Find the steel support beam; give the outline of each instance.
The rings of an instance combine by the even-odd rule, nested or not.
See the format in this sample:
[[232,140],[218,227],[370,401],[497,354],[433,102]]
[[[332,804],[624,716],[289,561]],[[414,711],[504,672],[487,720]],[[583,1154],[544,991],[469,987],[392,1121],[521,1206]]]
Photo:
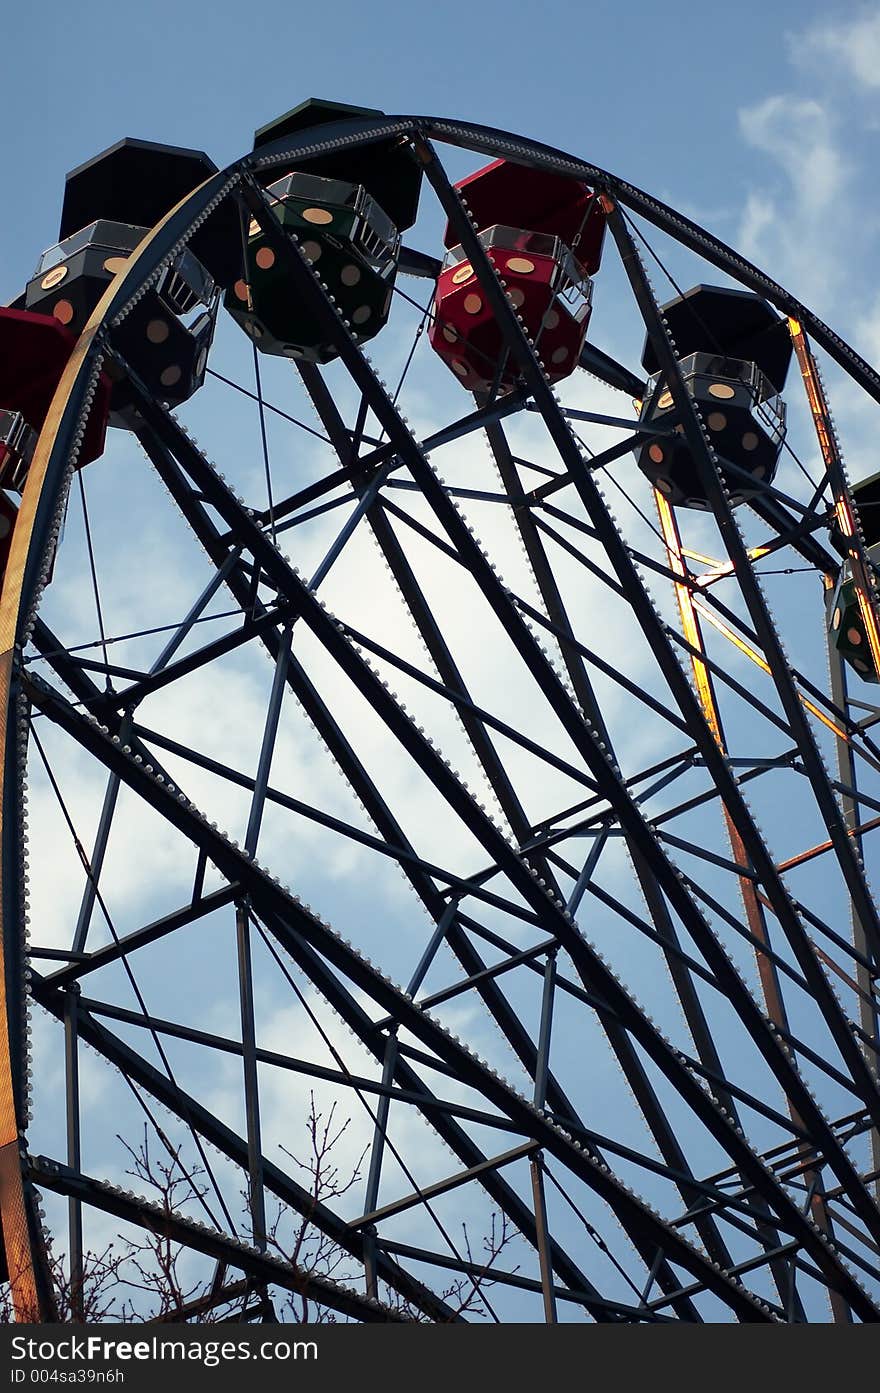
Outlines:
[[169,1210],[132,1196],[112,1185],[98,1180],[44,1156],[36,1156],[29,1159],[29,1175],[36,1184],[111,1214],[121,1221],[168,1238],[186,1248],[225,1262],[259,1280],[305,1296],[331,1310],[363,1322],[404,1322],[408,1318],[391,1307],[361,1296],[340,1284],[241,1243]]

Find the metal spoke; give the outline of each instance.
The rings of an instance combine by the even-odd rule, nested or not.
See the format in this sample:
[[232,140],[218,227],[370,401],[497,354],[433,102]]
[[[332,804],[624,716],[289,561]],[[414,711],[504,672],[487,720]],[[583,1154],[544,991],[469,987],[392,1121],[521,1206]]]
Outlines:
[[[74,1319],[87,1317],[92,1235],[109,1222],[156,1236],[200,1275],[175,1317],[277,1321],[289,1294],[345,1320],[681,1322],[794,1322],[880,1322],[880,916],[867,879],[880,843],[878,710],[848,674],[844,607],[857,604],[864,652],[880,671],[880,595],[820,369],[824,354],[872,404],[880,404],[880,376],[788,292],[696,224],[608,171],[538,143],[466,122],[341,110],[327,125],[296,127],[200,183],[144,235],[87,319],[33,450],[0,591],[0,979],[0,1219],[15,1318],[41,1322],[58,1314],[39,1192],[66,1206],[65,1296]],[[786,318],[807,398],[779,415],[780,478],[720,457],[641,255],[647,254],[674,290],[716,269]],[[441,147],[521,166],[533,182],[574,180],[583,224],[609,229],[600,291],[647,339],[606,353],[584,280],[578,353],[551,359],[553,322],[518,298],[465,183],[452,184]],[[369,272],[384,284],[382,309],[337,294],[319,218],[304,240],[279,204],[277,178],[383,166],[389,152],[422,183],[422,213]],[[237,382],[224,332],[198,367],[200,409],[155,391],[132,333],[144,298],[232,234],[236,282],[211,270],[210,319],[224,301],[248,331],[254,390]],[[122,1192],[96,1171],[113,1131],[143,1189],[157,1183],[125,1139],[133,1116],[171,1181],[165,1203]],[[84,477],[89,414],[101,393],[147,462]],[[444,334],[444,287],[454,265],[472,300],[476,394],[463,394],[465,331]],[[672,441],[691,458],[700,494],[653,492],[640,470]],[[258,275],[267,271],[316,339],[282,341],[258,307]],[[816,430],[821,479],[805,469],[792,417]],[[130,561],[153,521],[163,540],[155,573]],[[354,1162],[349,1181],[321,1150],[349,1128]],[[47,1014],[30,1076],[28,998]],[[430,244],[437,215],[447,220],[445,261]],[[403,275],[438,282],[435,294],[412,296]],[[85,1045],[97,1053],[102,1099],[85,1068]],[[83,508],[62,532],[71,486]]]

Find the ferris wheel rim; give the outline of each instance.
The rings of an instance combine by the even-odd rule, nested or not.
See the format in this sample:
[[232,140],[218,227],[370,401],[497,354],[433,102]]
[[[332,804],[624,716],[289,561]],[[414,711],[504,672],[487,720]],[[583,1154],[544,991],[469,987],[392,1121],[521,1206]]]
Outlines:
[[[0,601],[0,633],[2,637],[5,684],[0,697],[5,697],[8,713],[0,756],[8,769],[13,706],[11,685],[13,650],[23,645],[30,615],[38,600],[41,576],[65,482],[64,471],[74,468],[76,422],[87,401],[90,384],[100,370],[103,329],[122,314],[181,243],[185,243],[197,225],[224,198],[230,196],[243,176],[299,153],[305,159],[327,147],[328,141],[310,147],[305,140],[298,144],[284,143],[284,148],[267,147],[236,162],[211,177],[185,198],[151,231],[125,268],[118,272],[84,330],[57,393],[39,441],[21,505],[26,531],[16,528],[10,565]],[[680,216],[609,173],[544,147],[489,128],[425,117],[376,118],[348,137],[329,138],[334,148],[396,134],[475,142],[466,148],[480,149],[480,143],[522,154],[558,171],[561,162],[572,177],[603,185],[623,202],[676,236],[668,220],[682,224]],[[722,263],[726,255],[747,275],[760,278],[763,293],[781,310],[796,314],[830,353],[848,358],[847,370],[880,401],[880,381],[861,359],[787,292],[686,219],[685,230],[710,239],[721,267],[739,278],[738,273]],[[8,782],[3,780],[3,829],[22,811],[10,809]],[[13,1093],[11,1075],[7,1083],[0,1067],[0,1108]],[[8,942],[6,926],[6,894],[4,890],[4,940]],[[3,878],[4,887],[13,873],[12,866]]]

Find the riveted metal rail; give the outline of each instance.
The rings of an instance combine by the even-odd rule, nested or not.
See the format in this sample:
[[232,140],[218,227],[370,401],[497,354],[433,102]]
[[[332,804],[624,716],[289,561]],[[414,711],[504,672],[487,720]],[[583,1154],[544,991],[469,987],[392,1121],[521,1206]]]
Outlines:
[[[369,696],[369,701],[425,771],[436,776],[450,804],[458,809],[496,859],[508,868],[510,878],[534,904],[535,890],[540,894],[542,907],[554,903],[532,878],[526,879],[522,865],[510,856],[510,846],[451,776],[443,761],[437,758],[381,683],[365,674],[362,662],[342,637],[336,624],[295,577],[293,583],[303,592],[302,616],[343,668]],[[399,420],[351,340],[346,345],[344,329],[336,328],[336,342],[341,356],[390,437],[415,474],[418,468],[424,494],[444,517],[444,525],[461,553],[471,557],[475,573],[485,576],[487,598],[504,609],[509,622],[509,604],[500,585],[431,470],[427,468],[411,436]],[[262,195],[255,189],[245,193],[254,216],[266,218],[265,233],[277,256],[290,258],[290,275],[298,277],[304,300],[309,296],[316,314],[326,313],[328,330],[339,323],[334,311],[323,298],[309,268],[282,235],[277,235],[262,205]],[[234,501],[218,495],[211,471],[195,450],[189,449],[185,466],[199,489],[211,498],[229,526],[233,526],[232,512],[239,507]],[[558,709],[564,711],[574,740],[578,741],[595,776],[607,779],[612,772],[603,751],[593,750],[579,712],[574,725],[567,695],[562,691]],[[532,668],[555,698],[559,692],[558,680],[526,629],[522,650],[532,659]],[[704,1117],[711,1114],[716,1124],[722,1115],[699,1087],[694,1090],[692,1078],[683,1078],[679,1066],[674,1068],[678,1089],[693,1101]],[[570,932],[570,918],[560,905],[556,912],[565,927],[559,936],[576,962],[584,960],[585,944]],[[588,975],[601,985],[601,992],[620,1015],[620,1009],[604,978],[591,960]],[[239,523],[250,528],[247,546],[265,548],[266,538],[250,519],[241,518]],[[848,1172],[856,1204],[864,1190],[846,1158],[838,1155],[835,1162]],[[275,585],[280,584],[279,567],[284,570],[284,563],[265,552],[264,569]],[[670,1061],[651,1027],[644,1034],[634,1031],[638,1039],[650,1039],[658,1063],[662,1057],[669,1067]],[[777,1067],[791,1068],[787,1057],[769,1030],[766,1036],[775,1043],[770,1053]],[[144,403],[157,429],[160,423],[158,410]],[[523,626],[517,614],[513,624],[522,634]],[[638,825],[642,833],[645,827],[640,815]],[[747,1147],[749,1165],[755,1160]],[[651,838],[652,853],[659,850]],[[713,941],[718,954],[721,948]],[[713,1111],[706,1114],[707,1104]]]
[[101,362],[99,331],[106,321],[123,311],[173,253],[181,237],[199,224],[231,184],[230,175],[217,174],[170,211],[110,285],[86,325],[62,375],[34,453],[16,522],[0,598],[0,691],[5,717],[1,731],[3,784],[0,800],[0,875],[3,958],[1,980],[3,1019],[0,1029],[0,1115],[3,1119],[0,1204],[5,1252],[16,1316],[19,1320],[46,1320],[54,1313],[54,1298],[33,1186],[26,1173],[19,1138],[25,1129],[29,1106],[26,1052],[27,1008],[24,981],[26,947],[21,936],[25,920],[21,798],[24,773],[22,759],[26,743],[26,713],[19,683],[18,661],[34,622],[35,608],[48,573],[50,556]]
[[[342,768],[347,772],[359,797],[389,841],[389,845],[406,850],[406,838],[311,683],[294,659],[288,663],[288,677],[292,688]],[[170,417],[161,417],[158,434],[144,442],[157,469],[211,558],[219,565],[226,553],[220,535],[192,491],[184,486],[171,456],[162,452],[161,432],[192,453],[193,447]],[[532,1216],[502,1179],[492,1176],[483,1183],[524,1234],[531,1232]],[[424,1105],[447,1144],[469,1165],[482,1155],[461,1131],[448,1124],[438,1125],[430,1097]],[[368,1047],[373,1048],[372,1031],[363,1032],[361,1015],[350,1020],[346,1010],[349,1004],[332,977],[322,974],[318,979],[324,994],[353,1029],[357,1027]],[[100,700],[103,719],[114,722],[111,728],[120,729],[119,717],[105,711],[106,704],[87,678],[64,665],[63,670],[88,709]],[[438,897],[425,871],[416,871],[417,858],[414,853],[401,860],[401,865],[433,910]],[[589,1290],[590,1284],[561,1249],[557,1258],[560,1272],[577,1288]],[[243,600],[250,583],[232,570],[227,582],[232,593]],[[552,1098],[562,1115],[569,1117],[573,1110],[565,1095],[554,1084]],[[277,659],[279,638],[272,630],[260,629],[260,634],[270,653]],[[479,970],[481,962],[462,935],[463,956]],[[134,740],[131,745],[161,770],[154,755]],[[668,1288],[675,1291],[680,1283],[669,1273]],[[689,1300],[683,1306],[695,1319],[696,1314]],[[491,993],[493,982],[481,983],[482,989]],[[309,974],[315,979],[316,969],[313,961]],[[512,1018],[508,1010],[503,1024]],[[387,1270],[380,1274],[388,1282]],[[520,1037],[523,1031],[515,1021]]]
[[[469,701],[467,690],[446,643],[381,503],[374,502],[366,511],[380,547],[446,690]],[[681,1190],[686,1203],[695,1194],[687,1185],[690,1169],[681,1146],[666,1117],[633,1044],[618,1022],[607,1016],[601,1022],[666,1162],[684,1179]],[[532,840],[529,823],[517,794],[482,723],[463,705],[460,709],[466,733],[517,844],[525,850]],[[484,999],[531,1074],[535,1071],[537,1056],[533,1042],[521,1043],[523,1031],[505,1000],[487,981]],[[342,456],[346,436],[341,418],[316,369],[299,369],[337,452]],[[445,930],[447,940],[470,974],[482,971],[484,966],[470,941],[453,919]],[[727,1267],[731,1257],[715,1225],[704,1223],[701,1216],[696,1227],[712,1259]],[[529,852],[528,862],[561,903],[563,893],[549,861],[537,848]],[[562,1097],[552,1076],[548,1076],[549,1093],[547,1099],[559,1115],[576,1119],[576,1110]],[[490,444],[495,448],[500,427],[496,424],[487,426]],[[596,718],[595,700],[587,708],[592,719]],[[723,1101],[730,1107],[733,1099],[724,1094]],[[659,1275],[664,1282],[669,1278],[664,1268]]]
[[[291,660],[288,670],[291,686],[369,813],[392,846],[408,849],[406,837],[326,706],[297,662]],[[215,562],[220,554],[213,550],[220,542],[202,505],[175,475],[169,456],[164,457],[158,442],[173,443],[182,459],[192,462],[199,454],[171,419],[154,414],[155,437],[151,442],[144,441],[158,470],[193,528]],[[480,977],[484,966],[471,941],[457,925],[454,917],[447,916],[444,931],[450,944],[471,976],[478,978],[477,986],[516,1051],[524,1050],[526,1061],[534,1067],[534,1048],[491,978]],[[434,919],[441,920],[447,906],[425,876],[413,868],[414,855],[401,860],[401,866]],[[548,1080],[547,1102],[568,1120],[577,1114],[551,1075]],[[663,1263],[657,1280],[672,1291],[679,1285]],[[524,1216],[520,1207],[517,1211],[519,1228],[523,1228]],[[503,1208],[510,1213],[511,1195],[507,1194]],[[234,573],[229,580],[230,589],[237,593]],[[271,637],[266,638],[270,653],[275,651]],[[470,795],[465,795],[467,807],[475,806]],[[461,1139],[453,1148],[460,1155]],[[493,1177],[492,1182],[497,1188],[502,1183]],[[586,1280],[580,1275],[577,1283],[582,1286]],[[151,407],[145,400],[144,408],[149,414]],[[258,528],[254,535],[263,537]]]
[[[792,1273],[807,1272],[862,1321],[880,1318],[876,1302],[856,1277],[849,1255],[802,1210],[777,1171],[745,1138],[733,1105],[742,1092],[724,1076],[670,920],[676,914],[706,963],[703,975],[728,998],[796,1114],[796,1121],[862,1227],[880,1243],[880,1214],[869,1188],[802,1078],[783,1031],[760,1010],[618,768],[562,603],[548,604],[572,687],[543,650],[535,627],[496,572],[308,263],[276,222],[252,173],[394,136],[416,141],[428,178],[473,264],[547,431],[637,618],[737,837],[767,904],[783,928],[801,976],[822,1010],[864,1113],[880,1120],[877,1076],[830,986],[796,904],[791,900],[633,561],[475,230],[426,140],[432,136],[581,178],[609,195],[613,229],[687,433],[716,493],[711,495],[761,646],[775,670],[775,632],[732,521],[697,418],[675,374],[673,354],[614,200],[624,203],[795,317],[880,402],[880,380],[841,340],[753,267],[679,215],[598,168],[501,132],[431,118],[393,117],[342,123],[267,147],[208,180],[159,223],[107,290],[65,372],[31,467],[0,603],[4,701],[1,859],[4,1029],[0,1034],[0,1198],[5,1248],[19,1319],[50,1318],[52,1298],[34,1187],[46,1187],[150,1228],[149,1207],[67,1166],[28,1157],[22,1143],[27,1111],[24,869],[21,800],[28,706],[59,726],[123,785],[159,811],[230,883],[220,898],[241,899],[382,1065],[385,1097],[407,1095],[466,1169],[396,1203],[367,1205],[361,1223],[347,1226],[326,1206],[318,1206],[316,1225],[376,1277],[433,1320],[454,1319],[456,1313],[401,1266],[398,1256],[431,1263],[431,1255],[370,1232],[384,1217],[458,1184],[479,1183],[540,1253],[544,1311],[554,1320],[556,1299],[575,1300],[596,1320],[702,1319],[695,1298],[710,1292],[740,1320],[804,1319]],[[125,710],[90,681],[89,664],[52,650],[53,636],[35,615],[93,385],[124,314],[221,198],[240,196],[389,440],[355,462],[351,437],[316,372],[304,374],[342,466],[337,475],[351,482],[513,836],[497,826],[402,707],[358,644],[272,544],[262,518],[244,507],[173,418],[131,379],[144,426],[137,433],[162,479],[241,608],[253,602],[259,575],[277,592],[277,607],[257,604],[244,629],[141,679],[132,673]],[[130,707],[146,694],[251,640],[274,656],[278,680],[293,690],[430,916],[526,1070],[546,1082],[537,1107],[447,1033],[443,1026],[209,824],[162,768],[146,732],[131,731]],[[385,466],[404,469],[429,506],[449,552],[466,566],[577,753],[607,829],[624,833],[647,896],[655,937],[665,943],[700,1058],[694,1062],[667,1040],[577,927],[560,888],[552,847],[534,839],[519,797],[401,548],[378,486]],[[296,624],[307,628],[482,847],[548,939],[523,959],[545,975],[545,991],[576,989],[608,1033],[664,1159],[651,1164],[678,1187],[688,1211],[671,1225],[610,1171],[605,1155],[625,1153],[589,1126],[547,1067],[548,1017],[533,1040],[476,946],[469,917],[435,886],[436,869],[421,860],[284,638]],[[33,993],[51,1014],[73,1020],[81,1037],[300,1214],[309,1197],[259,1150],[258,1129],[238,1137],[99,1021],[104,1004],[71,999],[64,986],[194,921],[201,909],[195,904],[33,983]],[[536,1148],[603,1200],[616,1217],[664,1296],[628,1305],[606,1299],[548,1227],[540,1190],[529,1204],[499,1171]],[[789,674],[774,671],[783,707],[854,904],[875,950],[880,934],[865,878]],[[734,1199],[693,1175],[638,1054],[644,1054],[727,1155],[744,1188]],[[466,1131],[467,1110],[448,1108],[425,1083],[420,1068],[428,1062],[469,1083],[525,1143],[512,1154],[486,1155]],[[259,1280],[297,1291],[303,1275],[172,1216],[173,1238]],[[387,1308],[330,1284],[311,1295],[355,1319],[393,1319]],[[84,710],[22,668],[21,653],[32,638]],[[745,1289],[743,1275],[766,1264],[774,1276],[782,1305],[769,1304]],[[767,520],[809,553],[807,528],[774,499]],[[735,1263],[717,1216],[750,1238],[755,1256]],[[545,601],[553,599],[550,573],[532,531],[529,552]],[[486,429],[501,451],[500,414],[479,411],[458,430]],[[581,984],[558,982],[550,968],[558,946],[569,956]],[[380,1029],[355,995],[363,992],[387,1017]],[[270,795],[265,771],[251,786],[256,809]],[[376,1191],[384,1134],[380,1125],[374,1150]],[[464,1271],[468,1264],[436,1254],[437,1264]],[[395,1042],[398,1029],[411,1033],[418,1047]],[[692,1228],[706,1251],[682,1235]]]
[[[673,1260],[722,1297],[743,1320],[770,1320],[767,1306],[742,1289],[625,1187],[603,1164],[595,1161],[565,1132],[478,1060],[466,1047],[382,975],[353,948],[206,821],[174,787],[139,764],[92,719],[80,716],[60,695],[37,679],[29,679],[29,695],[33,705],[155,806],[159,806],[169,822],[208,851],[211,860],[226,875],[234,875],[292,957],[303,957],[301,944],[317,953],[356,987],[366,992],[424,1045],[454,1069],[459,1078],[478,1080],[481,1093],[495,1106],[504,1110],[520,1131],[530,1134],[636,1227],[642,1226]],[[852,1283],[845,1271],[839,1270],[827,1246],[804,1243],[815,1248],[815,1259],[827,1267],[829,1277],[847,1289]],[[875,1311],[867,1296],[857,1284],[853,1297],[866,1316]],[[532,898],[547,895],[530,879]]]
[[[838,1040],[857,1077],[862,1076],[866,1106],[877,1109],[877,1078],[864,1064],[811,948],[803,944],[803,931],[792,911],[785,891],[692,690],[668,643],[665,631],[594,482],[549,389],[531,347],[469,220],[434,159],[425,170],[438,188],[440,200],[461,235],[464,248],[478,272],[485,291],[500,322],[507,324],[526,379],[563,460],[567,463],[590,518],[605,543],[608,556],[633,606],[650,637],[652,648],[724,799],[728,802],[779,916],[788,920],[794,941],[803,949],[799,960],[806,976],[826,1004],[832,1020],[839,1019]],[[726,958],[713,934],[683,892],[676,872],[664,861],[661,877],[670,899],[719,977],[737,983],[733,998],[759,1047],[774,1037],[772,1024],[763,1017]],[[853,1199],[875,1232],[879,1215],[847,1159],[839,1158],[854,1185]],[[656,846],[645,837],[640,813],[636,819],[631,808],[619,813],[622,827],[631,826],[656,866]],[[809,1109],[810,1121],[828,1129],[809,1093],[799,1081],[795,1089]],[[615,772],[605,759],[587,761],[601,784],[600,771],[616,783]],[[773,1055],[785,1074],[791,1066],[785,1050],[779,1045],[765,1054],[769,1064]],[[608,795],[613,807],[620,807],[621,798]]]
[[338,1283],[266,1253],[253,1246],[233,1241],[227,1236],[157,1205],[149,1203],[127,1191],[79,1172],[51,1158],[38,1156],[27,1159],[27,1173],[41,1186],[67,1196],[73,1196],[127,1223],[164,1237],[186,1248],[234,1265],[255,1278],[309,1298],[332,1310],[360,1322],[405,1322],[412,1318]]

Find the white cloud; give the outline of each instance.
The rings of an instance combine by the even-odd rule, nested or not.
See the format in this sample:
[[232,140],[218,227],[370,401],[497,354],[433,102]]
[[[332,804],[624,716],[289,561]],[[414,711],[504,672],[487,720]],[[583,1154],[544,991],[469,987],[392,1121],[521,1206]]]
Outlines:
[[[739,113],[743,139],[769,163],[744,202],[741,243],[809,300],[833,285],[842,268],[829,254],[829,228],[848,192],[852,172],[842,156],[833,113],[813,97],[773,95]],[[273,805],[263,825],[258,854],[399,981],[405,983],[431,930],[390,863]],[[134,469],[123,477],[108,459],[89,471],[89,493],[108,627],[114,632],[167,622],[184,613],[210,572],[156,486],[141,491]],[[402,527],[399,535],[476,700],[563,757],[581,763],[465,571]],[[294,648],[419,852],[465,876],[486,859],[374,713],[300,624]],[[255,766],[273,669],[256,643],[145,702],[138,716],[188,747],[249,773]],[[232,910],[135,957],[150,1010],[222,1034],[238,1033]],[[193,873],[194,852],[133,798],[124,798],[103,882],[120,932],[180,901],[181,883]],[[320,593],[336,613],[424,671],[429,663],[364,526],[360,527]],[[547,546],[578,634],[610,663],[666,700],[651,654],[628,605],[553,543]],[[554,1027],[554,1067],[589,1118],[613,1111],[613,1127],[642,1144],[643,1132],[604,1047],[595,1020],[566,999]],[[272,784],[362,828],[367,820],[294,702],[287,697],[272,772]],[[39,938],[60,946],[84,879],[51,793],[34,777],[34,860],[43,870],[34,894]],[[647,949],[614,915],[586,900],[581,922],[677,1039],[684,1031],[672,992]],[[326,1064],[333,1060],[287,994],[272,961],[255,945],[260,1044]],[[630,773],[683,745],[683,735],[640,712],[607,678],[596,683],[623,768]],[[66,642],[96,633],[91,583],[73,517],[63,559],[46,601]],[[463,732],[449,709],[386,663],[378,666],[480,797],[493,803]],[[469,498],[462,508],[512,590],[541,606],[508,509]],[[292,1072],[261,1068],[264,1141],[270,1155],[299,1138],[312,1083]],[[242,1127],[241,1061],[177,1049],[180,1076],[223,1120]],[[469,409],[470,402],[428,353],[418,361],[404,402],[422,435]],[[530,756],[499,740],[505,766],[534,822],[583,796]],[[245,793],[179,759],[161,759],[208,816],[240,838],[250,800]],[[259,505],[264,487],[251,437],[241,447],[226,412],[211,423],[207,390],[194,405],[220,440],[207,448],[251,501]],[[471,993],[439,1008],[436,1014],[500,1068],[511,1069],[510,1052]],[[497,492],[498,479],[483,442],[473,437],[435,452],[434,465],[455,485]],[[435,1179],[451,1163],[430,1132],[410,1110],[394,1105],[394,1138],[421,1181]],[[276,496],[304,485],[330,465],[325,453],[278,425]],[[91,844],[104,778],[76,754],[64,768],[64,786],[84,842]],[[295,562],[310,575],[343,523],[345,507],[283,535]],[[600,884],[626,906],[641,907],[623,845],[613,843],[600,865]],[[522,1022],[536,1031],[541,978],[521,971],[499,978]],[[309,988],[306,994],[350,1068],[375,1075],[376,1067]],[[555,456],[540,422],[526,414],[509,427],[518,454],[551,464]],[[605,479],[610,503],[630,544],[658,554],[649,526]],[[563,386],[571,406],[619,414],[620,399],[579,375]],[[165,638],[111,648],[111,657],[136,669],[150,665]],[[718,545],[713,522],[698,516],[682,520],[690,545],[712,554]],[[373,1128],[361,1110],[338,1150],[353,1165]],[[613,470],[641,504],[650,503],[647,487],[632,458]],[[518,946],[533,941],[532,929],[490,912],[484,918]],[[390,495],[413,519],[439,532],[422,500],[402,491]],[[444,988],[461,974],[444,952],[425,989]],[[130,1005],[121,976],[98,976],[95,989]],[[752,714],[732,730],[739,750],[762,732]],[[670,588],[658,578],[652,585],[664,616],[677,623]],[[721,823],[699,815],[699,835],[720,851]],[[551,519],[601,566],[608,563],[599,547]],[[610,443],[609,430],[584,424],[580,432],[597,450]],[[591,843],[573,838],[561,850],[579,866]],[[278,364],[278,399],[305,418],[302,400],[287,400]],[[51,1081],[55,1096],[61,1088],[56,1030]],[[336,1095],[351,1108],[346,1091],[316,1086],[327,1106]],[[383,338],[380,367],[393,380],[388,341]],[[864,329],[880,342],[880,310]],[[220,631],[206,625],[192,639],[192,647]],[[443,1096],[458,1097],[458,1085],[441,1079]],[[169,903],[154,907],[151,897],[160,885]],[[338,392],[351,420],[355,413],[343,385]],[[90,1106],[101,1091],[90,1078]],[[631,339],[617,351],[638,353]]]
[[832,119],[827,109],[815,99],[784,95],[773,95],[739,113],[740,128],[748,144],[768,155],[778,163],[790,181],[801,212],[808,215],[819,215],[839,196],[847,180],[847,164],[835,143]]
[[[838,138],[835,118],[829,108],[813,98],[787,94],[775,94],[739,112],[739,127],[745,143],[769,162],[769,170],[756,175],[756,183],[747,193],[739,233],[739,246],[749,258],[757,261],[810,304],[827,302],[844,269],[844,239],[834,234],[842,232],[844,206],[854,169]],[[853,252],[851,238],[846,249]]]
[[871,364],[880,362],[880,294],[872,301],[858,321],[854,338],[855,345]]
[[790,36],[789,45],[793,60],[800,64],[813,63],[834,64],[842,71],[843,75],[865,89],[873,90],[880,87],[880,14],[872,6],[850,21],[825,20],[809,28],[802,34]]

